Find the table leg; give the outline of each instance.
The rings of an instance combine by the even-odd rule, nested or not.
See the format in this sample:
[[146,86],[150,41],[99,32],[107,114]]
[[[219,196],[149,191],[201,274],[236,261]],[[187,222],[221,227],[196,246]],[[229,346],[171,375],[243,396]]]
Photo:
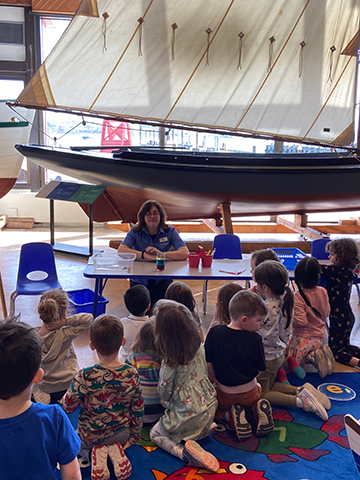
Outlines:
[[203,289],[203,313],[206,314],[207,312],[207,295],[208,279],[206,279],[204,280]]

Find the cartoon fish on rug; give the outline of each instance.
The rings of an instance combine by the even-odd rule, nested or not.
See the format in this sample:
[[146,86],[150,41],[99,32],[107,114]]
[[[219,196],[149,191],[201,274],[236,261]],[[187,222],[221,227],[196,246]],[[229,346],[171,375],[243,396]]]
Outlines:
[[144,427],[141,431],[140,438],[136,444],[136,445],[141,446],[148,452],[152,452],[156,450],[158,447],[154,445],[150,439],[150,431],[152,427]]
[[349,448],[348,439],[339,434],[345,428],[343,415],[334,415],[327,420],[320,429],[318,429],[295,423],[293,417],[287,410],[279,409],[273,410],[274,430],[271,434],[265,437],[258,437],[253,435],[248,439],[242,442],[238,442],[234,431],[227,430],[224,426],[220,426],[219,430],[213,436],[216,440],[225,445],[240,450],[265,454],[273,463],[296,462],[299,460],[294,455],[309,461],[315,461],[325,455],[330,454],[329,450],[315,449],[327,439],[345,448]]
[[236,480],[234,476],[241,476],[241,480],[269,480],[264,475],[264,471],[251,470],[241,463],[232,463],[221,461],[219,461],[220,467],[216,474],[210,472],[204,469],[188,466],[171,473],[170,475],[157,470],[151,470],[156,480],[210,480],[213,478],[217,480]]

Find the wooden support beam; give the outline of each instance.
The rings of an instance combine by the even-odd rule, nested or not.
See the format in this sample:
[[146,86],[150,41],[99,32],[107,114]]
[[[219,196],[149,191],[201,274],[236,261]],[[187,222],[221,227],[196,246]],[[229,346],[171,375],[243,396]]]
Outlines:
[[295,214],[294,217],[294,224],[301,227],[306,228],[307,226],[307,221],[308,217],[307,215],[303,215]]
[[[299,225],[294,222],[291,222],[279,216],[277,218],[277,222],[298,233],[312,240],[324,238],[324,235],[323,235],[319,232],[311,228],[307,227],[303,227]],[[300,221],[301,223],[301,218]]]
[[3,316],[5,320],[6,319],[8,315],[7,316],[7,311],[5,298],[3,286],[1,275],[1,272],[0,275],[0,298],[3,312]]
[[233,229],[231,215],[230,203],[222,203],[220,206],[221,209],[224,226],[224,233],[229,234],[234,234]]
[[209,219],[202,219],[202,222],[215,233],[218,234],[223,234],[224,232],[222,228],[216,226],[214,222],[213,222]]

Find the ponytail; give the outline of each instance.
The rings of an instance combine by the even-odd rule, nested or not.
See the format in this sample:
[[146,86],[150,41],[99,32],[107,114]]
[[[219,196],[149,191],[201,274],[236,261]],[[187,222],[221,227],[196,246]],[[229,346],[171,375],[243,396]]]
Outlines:
[[303,290],[302,286],[299,281],[294,280],[298,288],[298,290],[300,294],[304,300],[307,306],[309,306],[313,311],[318,318],[321,318],[321,314],[320,313],[316,308],[312,306],[308,298]]
[[287,283],[285,286],[285,293],[283,305],[282,310],[283,314],[287,319],[286,325],[285,328],[286,329],[290,326],[293,318],[294,304],[294,298],[293,293],[291,289]]

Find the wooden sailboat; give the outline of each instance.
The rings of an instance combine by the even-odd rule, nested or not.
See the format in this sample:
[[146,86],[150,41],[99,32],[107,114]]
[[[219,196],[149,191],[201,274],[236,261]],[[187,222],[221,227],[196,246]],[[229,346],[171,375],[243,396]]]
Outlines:
[[[358,3],[329,0],[320,3],[313,0],[259,0],[255,3],[244,0],[199,0],[195,2],[164,0],[131,1],[84,0],[64,35],[17,100],[17,105],[28,107],[165,127],[320,145],[339,149],[350,146],[354,129],[354,107],[360,7]],[[134,221],[139,205],[148,198],[156,198],[163,203],[171,220],[220,217],[219,203],[230,202],[233,214],[251,215],[358,209],[360,205],[360,169],[356,153],[289,157],[285,155],[259,156],[225,154],[199,156],[133,149],[116,154],[24,145],[17,148],[41,166],[90,182],[109,186],[94,206],[94,219],[98,221],[115,220]]]
[[15,144],[29,141],[30,125],[34,115],[34,111],[22,108],[17,111],[22,115],[18,116],[7,106],[5,101],[0,100],[0,198],[6,195],[14,185],[19,175],[24,157],[21,153],[14,148]]

